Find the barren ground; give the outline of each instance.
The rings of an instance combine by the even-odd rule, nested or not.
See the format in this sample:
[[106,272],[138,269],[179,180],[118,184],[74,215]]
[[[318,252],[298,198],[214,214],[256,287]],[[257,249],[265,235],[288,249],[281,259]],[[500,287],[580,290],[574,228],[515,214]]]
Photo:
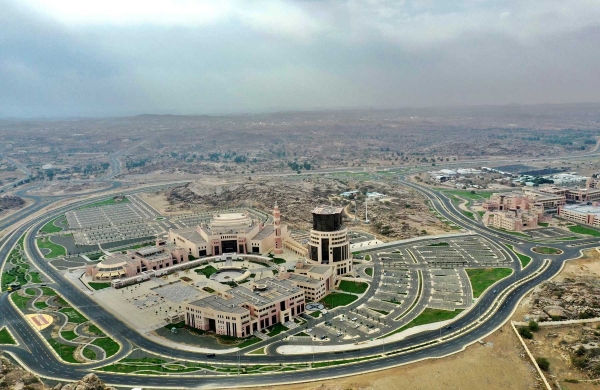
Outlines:
[[473,389],[502,390],[513,389],[517,390],[540,389],[533,367],[526,358],[520,356],[524,353],[518,342],[516,336],[509,325],[504,325],[501,329],[485,339],[486,345],[474,344],[462,352],[443,359],[435,359],[381,371],[361,375],[302,384],[268,387],[264,389],[273,390],[306,390],[310,389],[329,390],[391,390],[398,389],[425,390],[434,389],[455,390]]

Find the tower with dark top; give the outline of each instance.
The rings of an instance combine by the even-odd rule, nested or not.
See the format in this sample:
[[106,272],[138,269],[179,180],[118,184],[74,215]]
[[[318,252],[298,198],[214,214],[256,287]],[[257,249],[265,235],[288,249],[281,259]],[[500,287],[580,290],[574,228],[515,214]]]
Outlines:
[[313,219],[313,226],[310,232],[310,239],[308,244],[307,263],[312,264],[328,265],[335,267],[334,275],[343,275],[352,271],[352,256],[350,250],[350,245],[347,234],[347,229],[343,224],[343,208],[330,206],[319,206],[312,211]]

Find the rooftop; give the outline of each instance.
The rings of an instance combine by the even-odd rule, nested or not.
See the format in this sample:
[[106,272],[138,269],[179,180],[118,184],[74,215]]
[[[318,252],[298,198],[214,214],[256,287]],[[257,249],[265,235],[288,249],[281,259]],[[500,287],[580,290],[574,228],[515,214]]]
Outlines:
[[312,210],[313,215],[314,214],[320,214],[325,215],[334,214],[338,214],[342,213],[343,209],[342,207],[326,206],[319,206]]
[[584,205],[570,205],[568,204],[562,207],[566,210],[570,211],[587,214],[593,214],[599,216],[600,216],[600,206]]

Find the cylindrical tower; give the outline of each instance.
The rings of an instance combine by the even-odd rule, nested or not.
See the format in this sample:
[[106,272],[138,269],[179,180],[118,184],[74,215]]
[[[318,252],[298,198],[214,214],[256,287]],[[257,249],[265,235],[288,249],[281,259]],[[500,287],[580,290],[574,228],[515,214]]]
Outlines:
[[339,207],[321,206],[316,208],[312,211],[313,217],[313,228],[310,232],[310,239],[308,246],[307,263],[312,264],[320,264],[334,266],[336,267],[335,275],[343,275],[352,271],[352,256],[350,250],[350,245],[347,234],[347,229],[343,225],[343,221],[342,216],[343,208]]

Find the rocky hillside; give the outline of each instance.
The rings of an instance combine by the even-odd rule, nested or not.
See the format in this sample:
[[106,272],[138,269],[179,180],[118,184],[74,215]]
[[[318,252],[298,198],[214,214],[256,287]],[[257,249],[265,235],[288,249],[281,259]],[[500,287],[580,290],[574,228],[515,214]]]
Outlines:
[[31,373],[22,369],[4,357],[0,356],[0,389],[15,390],[105,390],[115,390],[115,387],[106,387],[103,381],[98,378],[95,374],[88,374],[79,381],[74,383],[66,384],[60,383],[51,388],[45,386],[38,377]]
[[11,209],[18,209],[24,206],[25,205],[25,201],[21,198],[17,196],[10,196],[6,196],[0,197],[0,213]]
[[600,280],[592,277],[580,277],[572,279],[568,277],[562,281],[550,281],[538,287],[533,291],[531,303],[530,317],[538,321],[546,321],[576,319],[585,319],[589,318],[600,317]]

